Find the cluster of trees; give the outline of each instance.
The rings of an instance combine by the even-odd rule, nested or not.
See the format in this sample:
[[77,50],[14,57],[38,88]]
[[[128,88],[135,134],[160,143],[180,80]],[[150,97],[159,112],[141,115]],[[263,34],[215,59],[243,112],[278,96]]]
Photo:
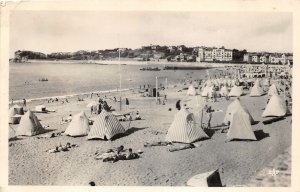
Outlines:
[[[149,46],[144,46],[140,48],[132,50],[133,49],[124,48],[120,49],[120,56],[123,58],[136,58],[144,60],[150,60],[151,58],[158,59],[165,59],[169,61],[195,61],[198,54],[198,48],[188,47],[183,45],[177,46],[167,46],[151,45]],[[58,52],[47,54],[42,53],[38,52],[28,51],[21,51],[19,50],[15,52],[15,56],[14,60],[17,61],[32,59],[38,59],[61,60],[101,60],[114,59],[119,57],[119,48],[110,49],[91,51],[82,50],[74,52]],[[233,60],[239,62],[243,61],[243,55],[248,52],[246,50],[240,51],[234,48],[233,53]]]

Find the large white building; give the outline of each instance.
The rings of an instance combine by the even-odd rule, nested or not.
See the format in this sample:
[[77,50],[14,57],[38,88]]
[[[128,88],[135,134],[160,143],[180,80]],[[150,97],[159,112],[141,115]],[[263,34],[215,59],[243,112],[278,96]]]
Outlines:
[[209,61],[232,61],[233,57],[232,56],[232,50],[228,49],[223,48],[225,47],[219,48],[206,48],[200,47],[198,51],[198,55],[197,60],[198,62]]

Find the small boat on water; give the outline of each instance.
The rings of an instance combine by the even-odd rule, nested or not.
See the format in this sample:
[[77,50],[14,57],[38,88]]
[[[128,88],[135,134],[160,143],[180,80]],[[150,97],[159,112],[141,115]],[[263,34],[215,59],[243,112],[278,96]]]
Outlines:
[[144,71],[160,71],[161,69],[157,67],[144,67],[146,68],[142,68],[139,70]]

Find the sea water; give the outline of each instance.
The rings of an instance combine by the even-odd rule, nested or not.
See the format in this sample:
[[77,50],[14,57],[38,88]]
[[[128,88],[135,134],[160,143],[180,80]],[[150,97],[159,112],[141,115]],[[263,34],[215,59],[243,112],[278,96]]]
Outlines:
[[[59,96],[92,92],[111,90],[115,90],[120,88],[120,79],[121,81],[121,89],[130,88],[137,88],[149,85],[155,86],[156,76],[160,77],[167,77],[168,84],[173,84],[178,83],[183,79],[197,79],[205,78],[206,74],[206,70],[172,70],[150,71],[141,71],[140,68],[149,67],[144,65],[107,65],[91,64],[69,63],[40,63],[11,63],[9,67],[9,99],[19,100],[24,98],[29,99],[45,97]],[[160,78],[159,83],[165,85],[165,78]],[[47,78],[49,81],[38,81],[43,78]],[[161,68],[164,66],[159,65],[155,65]]]

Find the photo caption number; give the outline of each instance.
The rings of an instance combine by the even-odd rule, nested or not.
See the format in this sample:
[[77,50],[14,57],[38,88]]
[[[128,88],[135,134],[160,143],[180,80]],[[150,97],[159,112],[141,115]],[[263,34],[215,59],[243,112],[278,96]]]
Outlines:
[[273,175],[271,176],[275,176],[279,174],[279,170],[273,168],[272,170],[269,170],[268,174]]

